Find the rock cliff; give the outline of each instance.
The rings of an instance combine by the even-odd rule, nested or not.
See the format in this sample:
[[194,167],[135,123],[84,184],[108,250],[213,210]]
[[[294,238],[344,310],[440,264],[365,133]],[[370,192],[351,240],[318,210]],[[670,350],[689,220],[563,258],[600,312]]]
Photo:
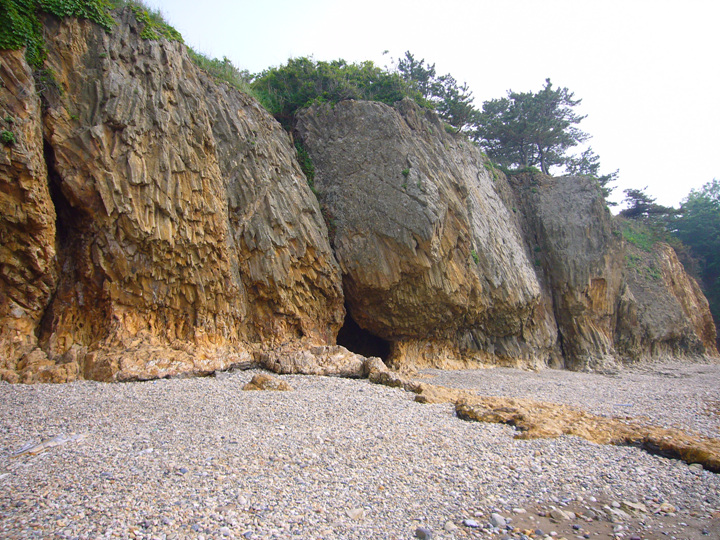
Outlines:
[[343,275],[346,302],[356,340],[382,340],[388,361],[394,365],[450,367],[496,363],[534,367],[551,366],[585,370],[615,370],[619,364],[666,355],[685,356],[716,355],[714,330],[707,304],[696,283],[686,275],[670,247],[659,244],[654,250],[662,276],[651,294],[640,292],[650,286],[626,267],[635,247],[624,241],[618,220],[610,214],[598,185],[588,178],[519,174],[507,179],[466,139],[446,132],[436,116],[406,100],[392,108],[382,104],[350,101],[311,107],[298,115],[296,130],[313,159],[320,199],[332,221],[331,238]]
[[43,104],[20,52],[2,51],[3,82],[1,116],[15,118],[18,144],[2,147],[3,296],[1,304],[3,366],[9,379],[17,371],[22,380],[67,380],[77,376],[105,380],[159,377],[185,372],[208,372],[252,360],[256,350],[299,339],[319,345],[332,343],[344,316],[340,277],[319,208],[294,157],[295,152],[286,133],[252,98],[215,82],[193,65],[181,43],[140,40],[140,27],[128,9],[112,34],[87,21],[46,17],[44,23],[49,39],[47,64],[57,83],[43,93]]
[[347,101],[310,108],[298,116],[297,132],[312,157],[316,172],[315,185],[333,223],[333,244],[341,269],[349,314],[361,328],[390,343],[389,362],[400,367],[405,364],[443,366],[482,362],[545,365],[555,349],[555,333],[550,315],[543,308],[540,286],[512,211],[505,205],[494,183],[504,183],[504,179],[492,177],[479,150],[460,137],[449,136],[435,114],[422,110],[407,99],[393,108],[374,102]]
[[367,356],[379,356],[394,367],[461,367],[494,364],[600,370],[656,356],[715,354],[715,330],[703,295],[667,245],[643,254],[627,243],[592,180],[578,178],[554,178],[529,174],[506,178],[464,137],[447,133],[436,115],[404,100],[394,106],[356,101],[313,107],[298,114],[295,134],[313,158],[320,206],[299,167],[291,138],[252,98],[210,78],[191,62],[182,43],[140,39],[141,27],[127,9],[111,34],[87,20],[43,18],[52,81],[37,85],[21,51],[0,51],[0,116],[16,140],[0,148],[0,378],[11,381],[128,380],[212,372],[237,365],[262,365],[277,372],[360,376],[382,368],[335,343]]

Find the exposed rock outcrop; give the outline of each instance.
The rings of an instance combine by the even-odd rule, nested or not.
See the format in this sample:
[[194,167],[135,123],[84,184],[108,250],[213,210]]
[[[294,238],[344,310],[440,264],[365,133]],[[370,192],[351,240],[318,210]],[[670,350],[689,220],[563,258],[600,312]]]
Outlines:
[[38,364],[48,368],[51,364],[43,354],[30,355],[37,345],[36,331],[55,288],[58,272],[55,249],[55,209],[50,196],[47,170],[43,153],[43,144],[40,100],[34,90],[34,82],[31,71],[25,60],[23,51],[2,51],[0,66],[0,120],[4,125],[3,130],[14,135],[14,145],[0,145],[0,375],[16,383],[19,377],[15,370],[19,360],[26,358],[23,367]]
[[555,366],[585,370],[614,370],[623,361],[669,354],[691,356],[717,353],[712,343],[714,328],[705,300],[669,249],[658,247],[658,279],[655,293],[643,294],[648,285],[626,270],[626,255],[634,247],[624,242],[620,227],[607,208],[599,186],[592,179],[580,177],[554,178],[536,173],[519,174],[507,179],[466,139],[448,134],[437,117],[406,100],[391,107],[378,103],[349,101],[312,107],[298,115],[296,130],[313,159],[320,198],[332,222],[331,238],[342,272],[349,314],[368,340],[379,338],[387,342],[389,361],[396,366],[428,366],[452,368],[502,363],[532,367]]
[[564,359],[565,366],[574,369],[609,369],[615,362],[613,338],[616,319],[616,305],[624,279],[622,239],[597,185],[588,179],[572,177],[553,178],[538,174],[522,174],[511,178],[517,202],[522,209],[526,239],[529,247],[534,255],[536,267],[541,270],[544,290],[553,309]]
[[44,16],[49,73],[39,90],[21,51],[0,51],[0,120],[13,135],[0,150],[0,378],[14,382],[59,382],[82,378],[113,381],[209,373],[233,367],[263,367],[278,372],[394,379],[377,357],[400,369],[427,366],[451,368],[500,364],[534,368],[613,369],[617,361],[636,361],[661,355],[715,355],[715,329],[703,295],[667,245],[645,254],[625,243],[593,180],[525,174],[506,179],[465,137],[448,133],[436,115],[405,99],[394,106],[352,100],[317,106],[298,113],[296,132],[313,159],[324,216],[298,164],[291,138],[252,98],[210,78],[191,62],[182,43],[145,40],[131,10],[124,10],[112,34],[90,22]]
[[[259,349],[295,340],[319,345],[332,343],[344,316],[340,277],[318,206],[298,166],[288,135],[252,98],[215,82],[194,66],[180,43],[140,40],[138,23],[127,9],[112,34],[87,21],[46,17],[48,61],[59,91],[46,91],[44,112],[21,53],[2,51],[3,80],[18,81],[4,90],[3,112],[18,116],[20,144],[3,150],[3,184],[10,184],[3,220],[13,242],[3,241],[3,273],[18,282],[11,301],[3,299],[1,316],[15,325],[3,325],[2,350],[6,369],[20,371],[23,380],[44,379],[43,372],[69,363],[85,378],[117,380],[159,377],[185,372],[209,372],[247,361]],[[12,277],[12,268],[22,268],[23,280]],[[36,334],[42,351],[32,351]]]
[[650,252],[628,243],[626,248],[625,261],[627,278],[619,304],[615,337],[617,353],[626,361],[634,362],[654,357],[717,355],[716,342],[716,331],[707,301],[696,281],[687,274],[672,247],[664,243],[657,243]]
[[374,102],[346,101],[333,105],[317,106],[298,114],[297,131],[313,160],[316,172],[315,183],[332,222],[334,250],[341,268],[349,313],[361,327],[392,344],[390,362],[399,367],[408,362],[439,367],[457,367],[469,363],[496,362],[536,366],[546,365],[555,352],[556,333],[551,313],[543,309],[540,287],[515,219],[493,184],[506,180],[492,176],[480,151],[461,137],[450,136],[434,113],[423,111],[407,99],[393,108]]

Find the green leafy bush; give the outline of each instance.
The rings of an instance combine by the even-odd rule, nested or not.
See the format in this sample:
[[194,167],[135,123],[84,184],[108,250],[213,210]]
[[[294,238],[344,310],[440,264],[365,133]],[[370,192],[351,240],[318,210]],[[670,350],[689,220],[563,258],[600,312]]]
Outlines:
[[343,60],[329,62],[315,61],[306,57],[289,60],[285,66],[265,70],[253,81],[252,86],[256,96],[268,111],[286,127],[290,127],[297,110],[319,102],[335,103],[347,99],[361,99],[392,104],[406,97],[415,97],[417,93],[396,73],[387,72],[368,61],[358,64],[349,64]]
[[296,139],[295,146],[297,153],[298,162],[303,173],[305,174],[308,184],[313,192],[317,194],[314,185],[315,169],[311,157],[300,141]]
[[44,12],[60,17],[76,17],[93,21],[110,32],[115,23],[110,13],[112,6],[107,0],[3,0],[0,12],[0,49],[10,49],[15,50],[26,47],[26,57],[30,65],[36,69],[41,69],[47,56],[42,31],[42,26],[38,17],[39,13]]
[[663,239],[658,233],[648,226],[640,222],[633,222],[626,220],[623,224],[623,231],[622,229],[623,238],[628,242],[647,252],[650,252],[655,244]]
[[9,146],[14,144],[16,143],[16,139],[14,133],[8,130],[3,130],[0,134],[0,142],[5,145]]

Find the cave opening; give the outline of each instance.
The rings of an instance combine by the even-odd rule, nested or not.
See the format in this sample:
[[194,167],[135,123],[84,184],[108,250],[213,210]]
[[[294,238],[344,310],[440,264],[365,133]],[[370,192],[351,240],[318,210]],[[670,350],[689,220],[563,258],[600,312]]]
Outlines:
[[62,179],[55,166],[56,161],[54,150],[46,139],[44,142],[44,156],[47,168],[49,192],[56,214],[56,247],[59,259],[64,259],[67,255],[68,248],[73,239],[74,233],[83,228],[83,216],[78,210],[74,209],[62,191]]
[[348,307],[346,305],[346,314],[344,323],[339,332],[337,338],[337,344],[343,346],[352,352],[368,357],[379,357],[385,364],[389,359],[391,351],[391,343],[367,330],[360,327],[359,325],[350,314]]
[[[90,227],[90,217],[85,211],[75,208],[62,189],[63,180],[57,169],[55,151],[49,142],[44,140],[44,157],[47,169],[49,194],[56,214],[55,222],[56,232],[55,243],[57,266],[60,271],[54,286],[53,294],[37,329],[38,339],[41,347],[48,352],[52,349],[49,340],[60,324],[72,328],[74,343],[85,342],[102,318],[98,316],[101,312],[102,303],[99,294],[93,294],[87,286],[87,280],[92,274],[89,264],[90,260],[86,237]],[[91,316],[77,318],[71,307],[76,300],[79,306],[85,305],[93,307]],[[102,282],[93,284],[102,290]],[[62,354],[65,350],[57,350],[53,353]],[[83,263],[85,267],[79,268]]]

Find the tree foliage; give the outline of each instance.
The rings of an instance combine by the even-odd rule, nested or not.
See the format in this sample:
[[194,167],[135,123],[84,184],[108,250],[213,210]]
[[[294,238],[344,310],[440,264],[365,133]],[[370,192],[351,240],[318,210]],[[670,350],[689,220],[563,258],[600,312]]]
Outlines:
[[406,51],[405,56],[398,60],[396,70],[401,76],[422,98],[421,105],[436,109],[440,118],[458,131],[472,131],[477,121],[479,112],[473,105],[474,97],[466,82],[460,85],[452,75],[448,74],[436,76],[435,64],[426,64],[424,59],[417,60],[410,51]]
[[491,158],[502,165],[509,167],[538,167],[548,175],[552,166],[565,166],[573,163],[572,158],[567,155],[569,149],[587,140],[590,137],[576,126],[586,117],[576,114],[573,108],[582,103],[566,88],[554,88],[550,79],[546,79],[545,86],[537,93],[508,91],[508,97],[486,101],[478,120],[477,137]]
[[624,202],[627,207],[619,213],[622,216],[631,219],[644,222],[649,225],[656,225],[665,228],[670,218],[676,214],[673,208],[660,205],[655,202],[655,198],[646,193],[647,187],[640,189],[628,189],[624,190],[625,196]]
[[[578,176],[590,176],[596,178],[606,199],[615,188],[610,186],[611,183],[617,181],[619,170],[603,175],[600,172],[600,163],[599,158],[594,152],[591,146],[589,147],[578,156],[570,156],[565,166],[567,174]],[[618,203],[608,202],[609,205],[615,205]]]
[[406,97],[419,98],[419,93],[413,88],[397,73],[390,73],[378,67],[372,62],[368,61],[357,64],[350,64],[343,60],[336,60],[331,62],[315,61],[310,58],[302,57],[289,60],[286,65],[266,70],[256,77],[252,84],[253,90],[263,104],[281,123],[288,126],[297,110],[317,102],[336,102],[348,99],[361,99],[391,104]]
[[397,70],[401,77],[416,90],[424,100],[428,100],[434,95],[434,86],[436,79],[436,73],[435,64],[425,64],[425,59],[416,60],[414,55],[409,52],[411,51],[406,51],[404,58],[399,59],[397,65]]
[[670,223],[674,233],[683,243],[689,246],[694,256],[699,260],[701,277],[706,295],[716,323],[720,322],[720,180],[715,179],[698,190],[692,190],[682,203],[675,219]]

